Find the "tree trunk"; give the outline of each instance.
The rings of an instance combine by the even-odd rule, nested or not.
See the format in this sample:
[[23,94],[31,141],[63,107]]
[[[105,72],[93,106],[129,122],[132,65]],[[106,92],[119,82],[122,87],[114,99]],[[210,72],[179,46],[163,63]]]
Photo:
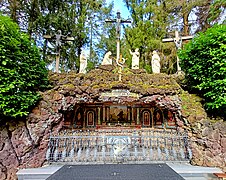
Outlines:
[[17,10],[19,9],[18,5],[19,7],[19,2],[16,0],[9,0],[9,5],[10,3],[9,8],[10,6],[11,20],[12,18],[14,22],[18,23]]
[[189,35],[189,29],[188,18],[189,14],[190,13],[186,12],[182,14],[184,15],[183,16],[184,30],[184,35],[187,36]]

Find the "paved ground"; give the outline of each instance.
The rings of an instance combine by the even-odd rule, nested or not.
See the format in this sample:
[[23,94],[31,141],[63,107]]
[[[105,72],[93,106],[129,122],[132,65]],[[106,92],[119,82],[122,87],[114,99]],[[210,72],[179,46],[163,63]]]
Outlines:
[[[213,167],[192,166],[191,164],[184,162],[155,162],[159,164],[165,163],[177,173],[181,176],[186,180],[215,180],[219,179],[217,177],[212,174],[217,173],[222,173],[221,169]],[[49,165],[44,167],[38,168],[34,168],[22,169],[17,172],[18,180],[45,180],[56,172],[61,168],[63,167],[63,165],[57,164]],[[116,179],[120,179],[120,177],[118,173],[118,171],[111,171],[113,170],[109,168],[105,173],[110,172],[110,177]],[[138,167],[137,169],[131,172],[130,170],[130,176],[132,176],[138,179],[139,180],[142,176],[138,178],[136,177],[140,175],[140,171],[136,172],[142,167]],[[82,163],[84,164],[79,163],[81,164],[76,164],[76,166],[87,165],[91,166],[95,165],[110,166],[103,164],[92,164],[88,163],[86,164]],[[148,163],[144,163],[131,162],[131,163],[126,165],[133,165],[142,166],[142,164],[146,164]],[[149,168],[146,168],[146,171],[143,167],[144,172],[148,171],[148,179],[153,178],[154,180],[154,176],[150,175],[149,172]],[[68,178],[63,176],[63,180],[71,180]],[[168,178],[168,175],[166,170],[164,175]],[[102,173],[104,173],[100,170],[101,172],[98,169],[98,173]],[[81,172],[79,172],[80,175],[85,175]],[[156,168],[156,166],[152,166],[154,167],[158,170],[161,168]],[[160,175],[163,175],[159,170],[158,173],[161,173]],[[104,168],[105,171],[108,168]],[[106,177],[105,180],[108,176],[104,176]],[[119,171],[121,167],[122,166],[120,166]],[[116,169],[112,169],[115,170],[118,170]],[[157,177],[158,178],[161,176]]]
[[161,163],[159,164],[114,164],[86,165],[66,165],[61,168],[55,173],[48,178],[46,179],[49,180],[64,180],[68,179],[73,180],[114,180],[118,179],[123,180],[185,180],[171,168],[166,164]]

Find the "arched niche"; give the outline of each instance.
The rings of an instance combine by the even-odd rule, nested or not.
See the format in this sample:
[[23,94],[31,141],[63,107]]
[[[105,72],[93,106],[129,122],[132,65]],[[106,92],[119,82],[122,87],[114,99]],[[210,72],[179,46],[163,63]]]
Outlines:
[[73,125],[74,111],[72,110],[68,111],[67,111],[63,113],[64,117],[64,126],[71,127],[72,123]]
[[175,115],[172,111],[168,110],[167,110],[165,114],[166,123],[167,127],[175,127],[176,126]]
[[141,114],[141,118],[142,126],[145,127],[152,127],[152,114],[150,110],[149,109],[146,109],[142,110]]
[[153,117],[154,127],[164,127],[164,114],[162,110],[158,108],[155,108],[153,113]]
[[86,113],[86,117],[85,115],[86,119],[86,125],[89,127],[94,127],[95,126],[96,118],[96,114],[94,110],[87,110]]
[[84,117],[84,112],[82,108],[80,106],[76,111],[74,119],[74,127],[77,128],[83,127]]

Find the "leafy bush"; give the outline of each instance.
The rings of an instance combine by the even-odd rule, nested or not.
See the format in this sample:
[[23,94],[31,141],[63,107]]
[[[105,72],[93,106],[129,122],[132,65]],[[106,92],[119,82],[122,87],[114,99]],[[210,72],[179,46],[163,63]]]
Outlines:
[[181,61],[181,65],[186,74],[187,85],[193,90],[198,90],[199,93],[202,94],[205,100],[205,105],[208,111],[212,113],[212,115],[220,115],[225,117],[226,113],[226,25],[217,25],[207,30],[205,33],[201,33],[191,41],[185,45],[184,49],[179,52],[179,56]]
[[3,16],[0,13],[0,117],[20,117],[26,116],[29,112],[29,108],[37,103],[40,97],[39,93],[36,91],[42,90],[48,85],[48,81],[47,77],[48,73],[44,61],[41,60],[39,52],[37,47],[31,42],[26,34],[21,33],[17,24],[12,21],[9,17]]

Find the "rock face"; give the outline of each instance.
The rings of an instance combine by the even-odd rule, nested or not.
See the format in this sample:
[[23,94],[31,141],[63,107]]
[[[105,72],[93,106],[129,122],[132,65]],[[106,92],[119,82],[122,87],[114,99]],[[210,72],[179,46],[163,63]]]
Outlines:
[[24,121],[21,120],[14,123],[9,123],[4,127],[0,127],[0,179],[16,179],[16,174],[18,168],[22,168],[39,167],[43,165],[48,144],[49,130],[53,130],[54,132],[58,131],[61,126],[60,118],[56,118],[51,121],[47,122],[47,119],[43,118],[38,118],[33,116]]
[[226,122],[222,120],[209,119],[206,114],[200,103],[200,98],[185,92],[180,95],[182,102],[182,111],[181,109],[183,119],[186,123],[183,129],[186,129],[189,133],[193,157],[190,164],[201,166],[206,166],[221,167],[224,172],[226,172],[226,153],[225,148],[226,144],[225,140],[226,136]]
[[77,103],[85,102],[90,103],[99,101],[100,93],[118,88],[127,89],[131,92],[140,94],[140,100],[147,102],[153,102],[159,106],[176,112],[176,121],[179,131],[187,130],[191,139],[191,145],[193,152],[193,158],[191,163],[197,165],[225,167],[226,147],[226,122],[220,121],[213,123],[208,119],[206,114],[200,103],[198,98],[183,91],[172,76],[161,74],[147,74],[142,70],[137,70],[125,71],[122,77],[122,82],[118,82],[118,75],[112,66],[99,66],[101,67],[86,74],[50,74],[49,78],[53,86],[50,90],[41,93],[43,98],[31,112],[27,118],[14,121],[9,121],[0,127],[0,179],[15,179],[18,168],[24,168],[39,167],[45,164],[45,156],[48,146],[49,132],[56,133],[62,129],[63,123],[63,118],[62,111],[67,111]]
[[210,120],[201,120],[192,126],[191,130],[192,134],[192,143],[191,143],[193,154],[193,158],[191,162],[191,163],[195,165],[210,166],[222,167],[224,171],[226,171],[225,166],[226,168],[226,123],[222,121],[218,121],[213,123],[210,122]]

